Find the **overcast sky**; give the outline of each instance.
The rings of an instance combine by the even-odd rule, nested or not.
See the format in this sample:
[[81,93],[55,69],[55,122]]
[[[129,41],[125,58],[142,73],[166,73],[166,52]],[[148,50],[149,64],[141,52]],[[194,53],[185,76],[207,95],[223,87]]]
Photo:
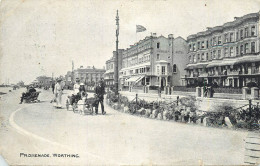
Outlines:
[[[9,79],[11,83],[15,83],[20,80],[22,80],[28,83],[34,80],[37,76],[42,75],[51,76],[53,71],[54,76],[63,75],[69,70],[71,70],[71,64],[73,59],[76,69],[81,65],[86,66],[94,66],[98,68],[105,66],[105,61],[110,58],[115,47],[115,31],[116,27],[115,22],[116,10],[119,9],[120,25],[119,48],[126,48],[148,35],[152,32],[161,35],[167,36],[174,33],[174,37],[182,36],[185,39],[191,34],[206,30],[206,27],[211,27],[221,25],[229,21],[233,21],[234,17],[238,17],[250,13],[259,12],[260,8],[260,0],[153,0],[142,0],[136,1],[124,0],[120,1],[112,0],[106,0],[102,1],[98,0],[87,0],[83,1],[77,0],[2,0],[0,10],[0,79],[0,83],[4,83]],[[141,33],[135,34],[135,28],[138,24],[147,28],[147,31]]]

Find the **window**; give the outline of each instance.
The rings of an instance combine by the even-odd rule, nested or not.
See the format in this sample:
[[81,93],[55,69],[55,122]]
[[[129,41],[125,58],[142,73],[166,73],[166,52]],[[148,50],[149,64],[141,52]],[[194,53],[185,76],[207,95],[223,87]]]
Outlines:
[[245,45],[245,53],[249,53],[249,44],[247,42]]
[[241,29],[240,32],[240,39],[243,39],[243,35],[244,37],[243,33],[243,29]]
[[189,47],[189,51],[192,51],[192,47],[190,43]]
[[233,47],[230,47],[230,56],[233,57],[234,55],[234,51]]
[[201,61],[204,61],[205,60],[204,53],[202,53],[201,57]]
[[251,29],[251,36],[255,36],[256,35],[255,26],[252,26]]
[[228,48],[224,48],[224,57],[228,57]]
[[217,58],[216,57],[216,50],[214,50],[213,53],[213,59]]
[[208,53],[206,53],[206,61],[208,61]]
[[160,73],[160,69],[158,65],[157,67],[157,73],[159,76]]
[[199,51],[200,48],[200,42],[197,42],[197,47]]
[[245,30],[245,37],[249,37],[248,36],[249,31],[248,33],[248,27],[246,27]]
[[165,66],[162,66],[162,75],[165,75]]
[[205,48],[205,44],[203,40],[201,43],[201,48],[204,49]]
[[197,60],[195,55],[193,55],[193,61],[195,64]]
[[239,55],[239,47],[237,45],[236,50],[236,55]]
[[213,37],[213,46],[217,45],[216,41],[216,37]]
[[206,48],[209,48],[209,43],[207,39],[206,44]]
[[218,36],[218,45],[221,44],[221,36]]
[[239,39],[239,34],[237,30],[236,35],[236,41],[240,40]]
[[230,33],[230,42],[233,42],[234,40],[234,34],[232,33]]
[[200,54],[196,55],[198,56],[198,63],[200,60]]
[[228,34],[225,34],[224,37],[225,43],[229,42],[228,41]]
[[158,41],[157,46],[158,50],[160,47],[160,43]]
[[251,53],[255,53],[255,42],[251,42]]
[[243,55],[244,51],[243,46],[242,44],[240,47],[240,54]]
[[161,55],[157,54],[157,60],[160,60],[160,56]]
[[196,50],[195,45],[194,43],[193,45],[193,51],[195,51]]
[[218,58],[222,57],[221,56],[221,50],[218,50]]
[[177,67],[175,63],[173,66],[173,73],[176,73],[177,71]]

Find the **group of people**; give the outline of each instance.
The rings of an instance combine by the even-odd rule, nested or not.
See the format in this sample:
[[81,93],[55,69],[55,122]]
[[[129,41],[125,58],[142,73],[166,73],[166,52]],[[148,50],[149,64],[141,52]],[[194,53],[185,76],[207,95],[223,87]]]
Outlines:
[[[100,102],[102,114],[105,114],[104,105],[103,101],[104,103],[105,85],[103,79],[102,78],[97,84],[94,91],[95,95],[95,113],[98,114],[98,110],[99,104]],[[60,108],[62,107],[62,100],[63,88],[62,81],[59,77],[56,81],[56,83],[52,82],[52,91],[54,95],[54,97],[51,101],[51,103],[55,102],[55,107]],[[85,86],[84,83],[80,83],[80,79],[76,78],[76,82],[73,87],[73,93],[71,97],[71,104],[77,103],[80,100],[88,95],[86,92]],[[24,93],[22,93],[20,104],[22,104],[23,100],[34,92],[36,92],[35,88],[34,88],[30,86],[28,88],[27,86],[27,91]]]
[[[73,87],[73,91],[70,99],[72,100],[70,102],[72,105],[75,104],[84,97],[86,98],[88,94],[86,92],[85,85],[84,83],[80,83],[80,79],[76,78],[76,82]],[[95,104],[95,113],[98,114],[98,110],[99,104],[100,102],[102,113],[103,114],[105,114],[104,106],[103,102],[104,100],[105,88],[104,81],[102,80],[98,82],[95,88],[95,97],[96,101]],[[54,87],[53,90],[54,95],[55,95],[53,100],[51,102],[57,101],[56,102],[57,106],[55,107],[61,107],[61,99],[63,88],[61,84],[61,79],[58,79],[57,82]]]

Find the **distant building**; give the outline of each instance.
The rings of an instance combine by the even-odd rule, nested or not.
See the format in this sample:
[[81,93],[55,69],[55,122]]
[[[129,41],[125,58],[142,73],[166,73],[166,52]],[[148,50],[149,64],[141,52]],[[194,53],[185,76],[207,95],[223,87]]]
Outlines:
[[186,69],[187,73],[184,79],[187,85],[196,86],[205,82],[209,84],[216,84],[221,87],[240,87],[247,86],[248,83],[252,82],[260,86],[260,59],[259,50],[260,52],[259,43],[260,45],[259,36],[259,13],[252,13],[239,17],[235,17],[234,21],[226,23],[220,26],[209,28],[205,31],[192,35],[188,36],[187,41],[189,46],[189,50],[188,54],[189,58],[189,62]]
[[[83,66],[79,66],[81,67],[75,70],[74,71],[74,75],[73,77],[75,78],[79,78],[80,80],[80,82],[87,84],[94,83],[100,81],[103,76],[103,74],[104,74],[106,70],[104,69],[98,69],[93,66],[93,67],[88,66],[87,68],[83,68]],[[75,84],[75,79],[73,79],[73,80]]]
[[43,76],[39,76],[39,78],[38,76],[34,82],[34,85],[41,86],[42,87],[46,87],[44,86],[50,87],[51,86],[52,78],[51,77]]
[[169,35],[168,38],[161,36],[157,37],[156,34],[151,34],[153,35],[149,36],[123,51],[122,64],[122,68],[119,75],[121,87],[138,86],[154,86],[159,87],[163,90],[165,86],[178,86],[182,85],[181,77],[185,74],[185,69],[187,62],[188,64],[187,49],[188,47],[186,41],[182,38],[178,36],[175,40],[172,34]]
[[[115,61],[116,51],[113,51],[113,55],[110,59],[106,61],[106,72],[104,74],[104,79],[107,86],[111,86],[114,85],[115,81],[114,83],[115,73]],[[119,71],[122,67],[122,55],[123,49],[119,49],[118,52],[119,50],[118,61],[118,69]]]
[[73,85],[73,84],[72,80],[73,82],[72,77],[72,72],[70,71],[69,70],[65,76],[65,81],[64,79],[65,83],[65,86],[68,87],[72,87]]

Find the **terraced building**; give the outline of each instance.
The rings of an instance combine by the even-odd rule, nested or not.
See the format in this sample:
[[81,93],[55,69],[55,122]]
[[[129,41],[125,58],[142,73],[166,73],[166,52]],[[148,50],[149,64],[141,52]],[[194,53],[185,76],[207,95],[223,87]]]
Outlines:
[[221,87],[240,87],[247,86],[247,84],[251,82],[260,85],[260,72],[259,37],[259,13],[252,13],[239,17],[235,17],[234,21],[226,23],[220,26],[209,28],[205,31],[192,35],[188,36],[187,40],[188,44],[188,52],[189,62],[186,68],[186,74],[184,78],[186,84],[192,86],[196,86],[205,82],[209,84],[216,84]]

